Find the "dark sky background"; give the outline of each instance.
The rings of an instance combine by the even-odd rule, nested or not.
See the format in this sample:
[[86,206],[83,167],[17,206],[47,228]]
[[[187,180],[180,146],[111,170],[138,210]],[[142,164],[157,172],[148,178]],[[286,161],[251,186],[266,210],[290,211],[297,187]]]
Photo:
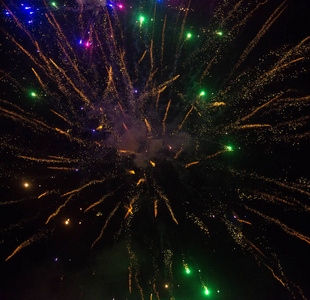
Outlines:
[[[67,191],[83,183],[84,174],[79,172],[71,175],[65,175],[65,181],[51,170],[42,172],[43,167],[34,168],[32,163],[23,165],[22,169],[17,165],[11,154],[1,149],[1,202],[30,198],[30,200],[9,206],[0,205],[1,230],[0,241],[0,268],[1,272],[0,289],[0,299],[8,300],[23,299],[95,299],[140,299],[137,290],[133,288],[133,294],[128,294],[128,268],[129,262],[125,238],[121,238],[114,243],[114,233],[109,231],[98,245],[90,250],[90,245],[96,237],[103,221],[94,214],[83,219],[82,227],[76,222],[67,226],[62,222],[58,222],[53,229],[42,233],[43,238],[22,250],[6,263],[5,259],[42,221],[41,214],[53,211],[51,202],[56,201],[52,195],[45,201],[38,201],[34,197],[49,188],[61,187]],[[233,300],[264,299],[277,300],[293,299],[291,294],[275,279],[267,268],[258,264],[250,253],[244,250],[233,241],[224,224],[210,219],[208,225],[210,236],[206,239],[204,235],[188,222],[179,227],[163,218],[156,223],[158,232],[166,238],[165,244],[159,247],[172,246],[177,249],[173,256],[174,295],[176,300],[195,299],[225,299]],[[275,50],[287,44],[295,44],[309,34],[310,23],[309,19],[310,5],[306,0],[290,0],[286,10],[255,48],[247,63],[251,64],[271,49]],[[247,157],[247,168],[259,171],[263,169],[273,177],[281,177],[282,169],[293,180],[308,176],[307,158],[309,151],[309,140],[305,140],[297,147],[278,145],[268,157],[268,161],[260,161],[260,148],[252,156],[241,152],[227,159],[232,167],[244,167],[243,154]],[[302,288],[306,299],[310,299],[310,282],[307,275],[310,268],[309,252],[310,245],[271,226],[270,231],[266,234],[271,241],[272,249],[277,255],[288,278]],[[271,8],[261,11],[250,21],[230,56],[237,57],[262,25],[261,20],[266,20],[270,16]],[[188,16],[188,23],[195,28],[208,25],[208,21],[217,1],[193,1],[192,6],[195,11]],[[148,277],[150,272],[148,268],[151,263],[144,254],[142,241],[155,228],[144,225],[143,213],[133,235],[138,237],[134,246],[140,259],[142,276]],[[167,166],[163,166],[161,171],[165,174],[162,180],[167,192],[183,200],[190,195],[178,179],[171,179],[174,171]],[[304,212],[291,214],[283,211],[277,213],[288,216],[290,226],[309,236],[309,216]],[[22,133],[22,140],[33,139],[33,134],[28,130],[0,117],[1,135]],[[26,98],[19,89],[3,87],[0,98],[17,103],[22,103]],[[15,55],[11,45],[2,37],[1,68],[8,72],[11,62],[6,61],[6,55]],[[295,86],[306,94],[310,92],[309,75],[304,75],[294,82]],[[64,152],[68,155],[75,150],[67,148],[61,139],[50,137],[49,145],[55,145],[59,153]],[[27,76],[29,67],[19,57],[12,69],[12,75],[20,76],[18,69]],[[78,219],[80,215],[79,204],[73,204],[60,218]],[[164,273],[159,284],[160,300],[170,299],[168,290],[164,287],[166,280]],[[41,103],[34,103],[31,110],[44,116],[47,110]],[[184,253],[190,262],[192,271],[190,275],[185,274],[182,260]],[[203,277],[211,291],[209,296],[203,295],[200,276]],[[84,194],[80,197],[86,199],[99,195],[101,191],[94,188],[90,194]],[[33,178],[29,189],[25,189],[21,184],[29,178]],[[36,138],[37,150],[46,147],[41,142],[45,139]],[[95,169],[105,168],[110,172],[113,166],[96,164]],[[201,170],[192,176],[199,182],[199,178],[205,177]],[[110,187],[116,187],[124,182],[114,181],[109,182]],[[223,178],[225,191],[229,191],[230,183]],[[3,28],[11,31],[11,25],[7,22],[3,22]],[[111,228],[118,228],[118,218],[111,223]],[[275,7],[282,1],[271,1],[270,7]],[[171,5],[177,6],[181,1],[170,0]],[[150,299],[150,292],[145,292],[145,299]],[[27,79],[23,83],[24,88],[29,83]],[[0,12],[5,18],[5,8]],[[189,198],[194,204],[197,199]],[[201,180],[202,185],[208,180]],[[25,223],[20,223],[26,216]],[[194,187],[189,180],[188,185]],[[118,195],[122,195],[122,189]]]

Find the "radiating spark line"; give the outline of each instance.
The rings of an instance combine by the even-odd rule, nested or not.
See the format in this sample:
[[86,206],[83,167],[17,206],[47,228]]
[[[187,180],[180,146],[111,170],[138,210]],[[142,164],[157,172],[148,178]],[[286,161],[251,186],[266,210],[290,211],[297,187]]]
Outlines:
[[[277,201],[290,205],[295,206],[298,204],[295,204],[298,203],[299,205],[303,205],[302,204],[295,200],[296,202],[296,203],[294,203],[287,201],[281,198],[277,197],[276,196],[264,193],[260,193],[258,194],[266,198],[272,202],[275,203],[275,201]],[[310,208],[307,209],[310,210]]]
[[149,134],[151,134],[152,130],[150,125],[148,121],[146,120],[148,119],[144,119],[147,129]]
[[215,56],[214,56],[207,66],[202,75],[200,79],[200,83],[202,81],[207,74],[211,66],[215,59],[216,59],[217,55]]
[[213,102],[215,103],[211,103],[210,106],[213,107],[221,106],[225,106],[227,104],[224,102]]
[[155,199],[154,204],[154,215],[156,219],[158,211],[157,209],[157,205],[158,201],[159,200]]
[[48,91],[46,85],[44,85],[44,84],[40,77],[34,69],[35,68],[31,68],[35,75],[42,87],[46,94],[47,92],[48,94]]
[[104,200],[113,195],[113,193],[108,193],[110,194],[105,195],[98,201],[92,204],[85,209],[84,212],[85,213],[96,206],[103,202]]
[[[233,69],[233,72],[240,67],[240,66],[245,60],[260,40],[263,36],[268,30],[271,26],[279,17],[284,11],[286,7],[282,9],[282,8],[287,1],[285,0],[273,13],[265,23],[259,32],[246,48],[240,57],[238,61]],[[281,10],[279,13],[277,11]]]
[[45,234],[44,232],[41,232],[34,235],[27,240],[22,243],[14,250],[12,254],[7,257],[5,261],[7,261],[11,258],[22,249],[30,245],[37,240],[42,238]]
[[144,178],[143,178],[139,179],[139,181],[137,183],[137,185],[138,187],[141,183],[146,181],[146,179]]
[[235,219],[239,222],[244,223],[250,225],[251,225],[253,224],[249,222],[241,219],[236,218],[238,219]]
[[42,198],[42,197],[47,195],[51,192],[47,191],[42,194],[38,196],[38,199]]
[[178,131],[182,128],[186,120],[192,111],[194,107],[194,105],[192,105],[191,109],[190,109],[181,123],[178,127]]
[[50,220],[56,216],[68,203],[73,197],[75,195],[70,195],[63,204],[58,207],[54,213],[50,215],[45,223],[46,224],[48,224]]
[[177,159],[179,155],[180,155],[183,150],[182,147],[176,154],[174,157],[174,159]]
[[301,57],[299,58],[294,60],[290,62],[275,68],[269,72],[272,73],[278,71],[280,69],[282,69],[287,66],[291,64],[299,61],[305,59],[305,57]]
[[100,240],[103,235],[104,231],[108,224],[110,220],[113,216],[119,207],[121,203],[122,202],[118,202],[114,209],[113,210],[108,217],[102,229],[100,234],[96,240],[95,240],[91,246],[92,249],[96,243]]
[[284,94],[279,94],[281,95],[278,95],[272,99],[262,105],[254,110],[254,111],[242,118],[237,120],[235,124],[239,124],[239,123],[244,121],[250,118],[251,117],[263,108],[267,106],[276,100],[281,96]]
[[264,263],[265,266],[271,271],[273,276],[285,287],[286,287],[286,286],[282,280],[277,276],[275,275],[274,271],[271,267]]
[[300,233],[289,227],[283,223],[278,220],[268,216],[254,209],[247,206],[244,207],[250,211],[251,211],[260,216],[266,220],[270,222],[274,223],[280,226],[280,228],[288,234],[294,236],[299,239],[304,241],[309,244],[310,244],[310,237],[304,235]]
[[122,123],[126,131],[129,131],[127,127],[124,122]]
[[138,66],[144,58],[147,52],[147,50],[145,50],[142,56],[138,62]]
[[194,161],[196,162],[192,162],[185,165],[185,168],[187,168],[193,165],[199,164],[199,161]]
[[171,99],[170,99],[167,106],[164,117],[162,123],[163,130],[163,134],[165,134],[166,128],[165,122],[167,118],[167,116],[169,109],[171,101]]
[[171,207],[169,199],[163,194],[159,191],[158,192],[160,196],[162,200],[163,199],[167,207],[168,208],[172,218],[175,223],[178,224],[178,222],[175,217]]
[[72,168],[68,167],[47,167],[48,169],[61,170],[75,171],[76,169],[77,168],[71,167]]
[[261,255],[266,258],[267,258],[265,254],[257,247],[251,242],[250,241],[246,239],[247,243]]
[[273,127],[269,124],[246,124],[248,125],[243,125],[235,127],[235,129],[239,130],[246,129],[261,128],[269,128]]
[[69,195],[78,193],[79,192],[87,187],[88,187],[95,184],[104,182],[105,181],[107,180],[105,179],[101,179],[103,180],[94,180],[89,182],[81,187],[74,190],[73,190],[61,195],[61,197],[64,197]]
[[67,119],[66,118],[55,111],[51,109],[49,110],[59,117],[65,121],[72,126],[75,125]]
[[162,72],[163,59],[164,55],[164,48],[165,32],[166,23],[167,17],[167,13],[165,16],[162,32],[162,36],[161,49],[161,57],[160,61],[161,71]]
[[135,154],[133,155],[137,155],[137,153],[133,151],[127,150],[118,150],[118,152],[132,155]]
[[66,74],[64,70],[60,67],[51,59],[50,58],[51,63],[57,68],[70,84],[73,88],[80,96],[88,105],[92,105],[91,104],[90,100],[86,97],[82,91],[80,91],[72,81]]
[[128,281],[129,288],[129,292],[131,295],[132,289],[132,282],[131,278],[132,276],[132,272],[131,267],[128,267],[129,275],[129,280],[128,278],[129,283]]

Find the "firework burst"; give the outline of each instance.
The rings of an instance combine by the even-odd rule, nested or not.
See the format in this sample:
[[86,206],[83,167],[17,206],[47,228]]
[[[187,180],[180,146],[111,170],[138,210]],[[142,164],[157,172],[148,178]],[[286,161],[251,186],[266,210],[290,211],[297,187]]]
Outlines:
[[[159,299],[166,294],[172,299],[176,298],[175,265],[182,265],[187,274],[191,273],[190,264],[202,265],[202,260],[191,258],[186,247],[191,235],[209,240],[217,229],[225,227],[240,249],[249,251],[261,266],[295,297],[306,299],[301,288],[286,276],[275,250],[271,250],[274,243],[271,232],[287,234],[291,240],[310,244],[310,237],[292,223],[289,216],[304,218],[309,211],[308,201],[310,194],[308,181],[290,170],[294,164],[302,174],[302,158],[300,150],[307,146],[309,131],[309,94],[299,85],[306,78],[309,65],[309,37],[301,38],[295,45],[282,45],[278,50],[256,51],[270,30],[288,9],[289,1],[262,2],[224,1],[197,25],[195,10],[202,8],[211,10],[212,5],[195,5],[185,1],[182,5],[166,5],[152,0],[137,4],[110,3],[50,4],[43,2],[39,8],[13,2],[3,4],[7,17],[2,31],[11,60],[5,63],[2,73],[3,91],[0,106],[3,127],[1,136],[2,172],[6,194],[1,204],[4,213],[14,212],[12,219],[4,221],[3,238],[10,249],[4,259],[11,260],[23,249],[48,236],[62,226],[90,224],[84,243],[91,249],[125,241],[128,257],[128,294],[145,299],[150,296]],[[212,290],[205,274],[199,274],[199,282],[206,295]],[[257,14],[265,15],[263,21],[254,23],[255,32],[244,34]],[[18,190],[16,183],[21,181],[27,195]],[[281,161],[276,159],[277,152],[284,153]],[[8,237],[15,233],[19,243]],[[9,194],[10,187],[18,191]]]

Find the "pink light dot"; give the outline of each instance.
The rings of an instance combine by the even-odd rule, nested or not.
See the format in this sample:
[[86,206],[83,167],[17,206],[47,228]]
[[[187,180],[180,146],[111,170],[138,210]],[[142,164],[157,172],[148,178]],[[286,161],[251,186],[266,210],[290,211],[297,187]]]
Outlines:
[[86,42],[85,46],[88,47],[90,46],[90,43],[88,42]]
[[117,6],[121,9],[123,9],[123,6],[124,5],[120,4]]

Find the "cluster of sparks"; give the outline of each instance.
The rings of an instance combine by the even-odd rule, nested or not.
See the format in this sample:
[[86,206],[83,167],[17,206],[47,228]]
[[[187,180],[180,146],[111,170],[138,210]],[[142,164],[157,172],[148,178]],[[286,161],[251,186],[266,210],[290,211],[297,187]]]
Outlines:
[[[0,115],[18,129],[1,137],[1,148],[14,162],[10,170],[3,169],[9,178],[18,177],[24,166],[35,168],[65,179],[68,174],[83,174],[82,184],[71,189],[63,186],[50,188],[31,196],[41,200],[57,198],[52,211],[43,213],[38,217],[43,219],[42,228],[16,247],[7,260],[45,235],[43,228],[48,228],[58,220],[69,227],[75,220],[63,217],[73,201],[81,205],[81,215],[94,213],[100,208],[105,218],[90,248],[99,244],[113,219],[118,220],[119,228],[115,234],[115,239],[125,236],[129,258],[129,293],[133,292],[133,281],[141,299],[145,299],[145,291],[139,275],[142,268],[132,245],[135,225],[145,207],[149,207],[152,212],[146,219],[155,224],[162,214],[170,217],[165,226],[179,227],[190,222],[197,226],[206,237],[213,234],[208,228],[208,220],[215,218],[226,226],[236,243],[251,253],[259,263],[267,268],[275,278],[295,296],[304,297],[301,289],[287,278],[275,253],[271,253],[258,235],[256,244],[244,234],[259,227],[274,224],[291,237],[310,244],[310,238],[287,225],[274,215],[270,216],[256,203],[279,206],[284,210],[310,212],[306,200],[310,197],[309,184],[305,179],[297,183],[225,165],[225,160],[244,148],[252,149],[257,141],[267,148],[276,143],[299,146],[309,137],[307,126],[309,118],[302,109],[309,103],[310,97],[293,88],[282,87],[307,71],[310,37],[305,38],[295,45],[265,54],[258,64],[247,68],[247,61],[254,49],[287,8],[287,1],[282,1],[232,64],[227,62],[227,48],[234,42],[256,12],[268,5],[268,0],[263,2],[225,1],[216,10],[208,28],[197,37],[194,30],[188,31],[188,15],[193,11],[189,2],[177,10],[176,23],[171,25],[161,6],[165,1],[145,3],[145,14],[132,13],[137,8],[121,3],[108,3],[92,7],[92,13],[84,4],[73,8],[45,2],[37,9],[30,5],[11,3],[4,4],[8,27],[2,31],[16,54],[26,60],[29,71],[27,77],[32,71],[34,88],[29,90],[15,72],[1,71],[2,80],[15,92],[26,94],[39,102],[46,102],[47,111],[44,116],[6,95],[0,101]],[[149,282],[154,297],[160,300],[159,279],[161,273],[159,260],[163,261],[170,299],[174,299],[173,278],[173,246],[159,242],[159,253],[150,248],[148,253],[154,268],[153,277]],[[163,172],[172,169],[179,178],[174,181],[189,187],[189,191],[196,200],[177,199],[162,187]],[[217,190],[223,190],[223,194],[213,194],[211,187],[206,195],[199,191],[199,187],[191,188],[192,175],[208,173],[217,178]],[[214,77],[226,67],[221,85],[210,90]],[[93,200],[85,200],[85,192],[99,188],[102,195]],[[74,19],[76,28],[69,31],[62,14]],[[30,131],[32,140],[16,137],[25,128]],[[206,296],[210,294],[210,289],[200,275],[201,286]],[[14,199],[0,203],[2,207],[26,201]],[[33,189],[31,181],[21,183],[28,192]],[[231,187],[237,196],[235,200],[229,198],[227,192]],[[225,190],[222,175],[229,178],[230,187]],[[190,276],[191,270],[185,259],[183,265],[186,273]],[[21,16],[21,9],[31,16],[30,22]],[[37,149],[36,135],[45,147]],[[28,39],[24,46],[18,32]],[[58,141],[59,145],[50,145],[49,140]],[[157,238],[150,237],[153,248]],[[32,30],[35,22],[40,30]],[[64,144],[69,151],[61,149]],[[77,31],[82,38],[76,38]]]

